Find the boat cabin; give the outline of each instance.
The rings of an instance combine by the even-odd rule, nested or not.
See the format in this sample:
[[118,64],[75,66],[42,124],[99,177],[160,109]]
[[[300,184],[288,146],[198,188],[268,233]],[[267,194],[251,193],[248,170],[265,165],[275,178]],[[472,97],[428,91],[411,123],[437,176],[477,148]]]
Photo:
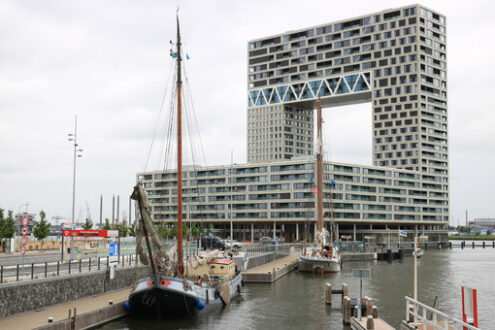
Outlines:
[[230,259],[226,258],[215,258],[208,263],[199,267],[194,270],[194,275],[204,277],[228,279],[229,280],[235,277],[236,273],[236,266],[234,261]]

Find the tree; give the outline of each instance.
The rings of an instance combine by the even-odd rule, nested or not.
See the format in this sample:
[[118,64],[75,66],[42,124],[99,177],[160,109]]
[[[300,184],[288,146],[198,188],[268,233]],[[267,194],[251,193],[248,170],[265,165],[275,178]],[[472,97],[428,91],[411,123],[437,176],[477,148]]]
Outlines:
[[136,221],[134,221],[134,223],[130,226],[128,228],[128,232],[129,236],[135,237],[136,235],[135,229],[136,225]]
[[40,221],[36,223],[33,229],[33,235],[36,239],[41,240],[47,237],[50,233],[50,223],[49,223],[45,220],[46,214],[42,209],[39,214],[40,216]]
[[192,236],[197,237],[199,237],[201,232],[200,226],[195,223],[193,225],[192,232]]
[[113,229],[118,230],[119,230],[120,237],[126,237],[128,232],[128,228],[125,223],[126,222],[124,222],[120,224],[118,223],[113,226]]
[[4,215],[4,209],[0,208],[0,220],[3,220],[4,218],[3,219]]
[[15,223],[15,221],[12,217],[13,212],[14,211],[10,210],[8,212],[8,216],[5,220],[3,217],[3,213],[2,211],[2,216],[0,219],[0,237],[3,238],[12,238],[16,232],[17,230]]
[[186,223],[181,224],[184,226],[182,226],[183,230],[182,228],[182,233],[183,237],[188,237],[190,234],[190,230]]
[[174,223],[174,224],[170,230],[169,231],[169,235],[172,237],[176,237],[178,232],[178,228],[177,223]]
[[93,224],[87,217],[85,221],[85,222],[82,226],[83,229],[87,230],[91,230],[93,226]]
[[212,233],[213,228],[211,222],[208,227],[207,234],[210,235],[208,234]]
[[158,234],[161,238],[166,239],[170,234],[170,230],[165,222],[162,222],[158,227]]
[[105,218],[105,223],[103,227],[104,230],[110,230],[112,229],[112,225],[111,227],[110,222],[108,218]]

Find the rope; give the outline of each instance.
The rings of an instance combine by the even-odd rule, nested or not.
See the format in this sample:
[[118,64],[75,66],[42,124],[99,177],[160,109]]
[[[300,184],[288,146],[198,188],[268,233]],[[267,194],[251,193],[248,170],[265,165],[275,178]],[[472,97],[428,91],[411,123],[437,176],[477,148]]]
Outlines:
[[[155,122],[155,126],[153,131],[153,135],[152,139],[148,152],[145,162],[143,171],[146,171],[151,153],[153,148],[154,143],[158,129],[160,120],[162,113],[165,100],[170,81],[170,77],[166,83],[165,89],[161,100],[159,112],[157,118]],[[174,66],[174,61],[172,61],[170,65],[169,70],[168,76],[171,77],[171,72]]]

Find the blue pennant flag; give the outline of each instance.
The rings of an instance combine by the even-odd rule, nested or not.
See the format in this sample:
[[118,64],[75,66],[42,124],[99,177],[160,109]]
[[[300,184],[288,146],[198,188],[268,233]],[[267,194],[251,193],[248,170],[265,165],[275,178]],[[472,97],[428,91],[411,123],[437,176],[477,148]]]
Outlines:
[[333,179],[330,181],[331,185],[335,185],[335,181]]
[[312,182],[313,178],[311,177],[309,177],[309,182]]
[[177,52],[172,52],[171,55],[171,57],[175,59],[176,57],[177,59]]
[[190,58],[191,57],[187,54],[189,53],[186,53],[186,59],[189,60]]

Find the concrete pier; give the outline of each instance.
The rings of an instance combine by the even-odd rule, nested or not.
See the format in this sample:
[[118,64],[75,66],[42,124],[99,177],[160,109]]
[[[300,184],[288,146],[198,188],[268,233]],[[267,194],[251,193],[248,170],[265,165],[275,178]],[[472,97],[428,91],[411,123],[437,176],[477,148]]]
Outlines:
[[242,273],[243,281],[247,283],[271,283],[282,277],[294,269],[297,263],[299,258],[299,254],[292,254],[288,256],[280,259],[278,259],[263,265],[253,268]]
[[[123,316],[126,314],[123,304],[128,299],[130,292],[130,288],[119,290],[91,297],[81,299],[66,303],[50,306],[40,310],[19,314],[0,320],[0,329],[14,329],[18,330],[29,329],[71,329],[70,323],[75,321],[75,329],[82,329],[98,325]],[[69,310],[73,311],[76,307],[77,313],[75,320],[71,320],[68,316]],[[53,322],[49,324],[48,320],[52,316]],[[112,306],[108,303],[112,301]]]

